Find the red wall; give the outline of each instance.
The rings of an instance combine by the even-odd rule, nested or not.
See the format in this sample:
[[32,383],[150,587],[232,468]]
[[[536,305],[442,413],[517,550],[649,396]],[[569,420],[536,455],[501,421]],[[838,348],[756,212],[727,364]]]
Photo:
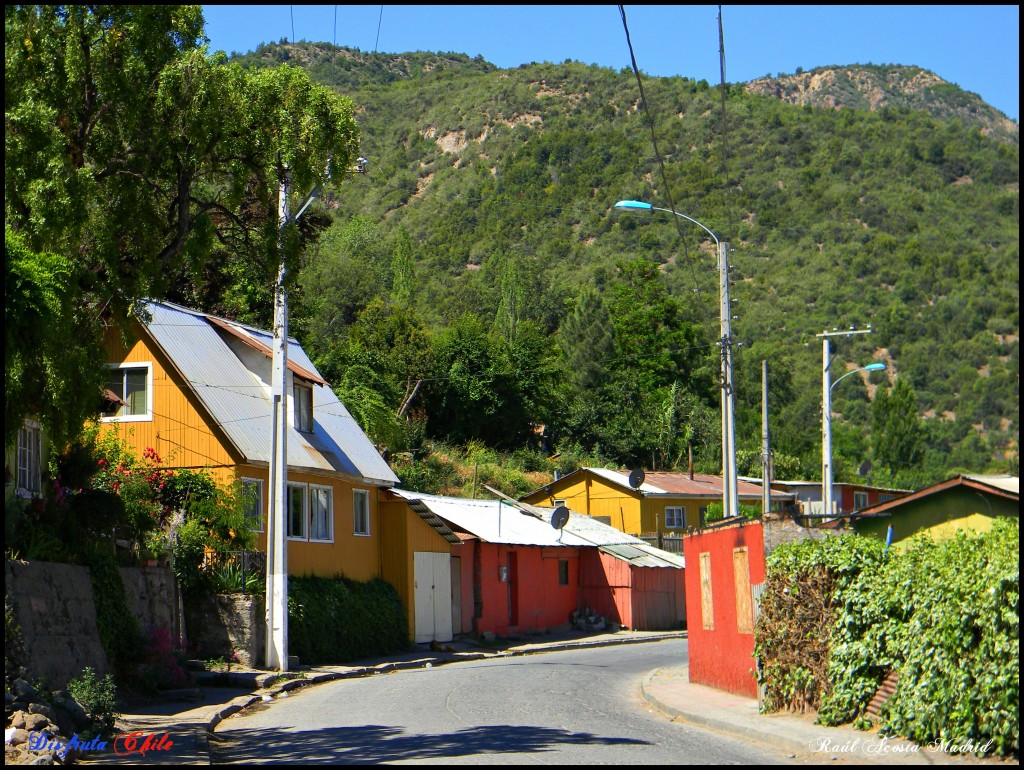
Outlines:
[[[576,547],[513,546],[477,542],[474,557],[479,562],[473,566],[474,578],[478,580],[480,605],[474,621],[474,630],[478,633],[489,631],[498,636],[544,630],[568,624],[572,611],[577,609],[578,597],[580,549]],[[563,559],[568,561],[569,573],[568,585],[559,585],[558,562]],[[508,582],[500,582],[499,566],[509,567]],[[467,605],[463,603],[463,615],[467,614]]]
[[637,567],[594,548],[583,550],[580,560],[580,603],[595,613],[631,630],[678,630],[686,619],[685,603],[684,570],[666,567]]
[[[737,627],[736,598],[733,548],[747,547],[750,586],[763,583],[765,576],[765,564],[762,526],[758,521],[742,525],[706,530],[682,538],[686,562],[685,579],[690,681],[753,697],[758,696],[754,670],[754,637],[752,633],[740,633]],[[710,553],[711,588],[713,615],[713,630],[704,630],[702,606],[700,554],[704,552]]]

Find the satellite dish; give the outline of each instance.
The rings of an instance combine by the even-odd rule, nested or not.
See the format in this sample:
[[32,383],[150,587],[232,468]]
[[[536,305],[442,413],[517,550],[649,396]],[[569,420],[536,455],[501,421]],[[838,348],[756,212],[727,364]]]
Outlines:
[[551,519],[551,526],[556,529],[562,530],[569,519],[569,509],[565,506],[559,506],[553,511]]
[[858,473],[861,477],[867,476],[870,471],[872,466],[870,460],[865,460],[859,468]]
[[645,478],[645,472],[640,468],[636,468],[630,472],[628,479],[629,486],[634,489],[638,489],[644,482]]

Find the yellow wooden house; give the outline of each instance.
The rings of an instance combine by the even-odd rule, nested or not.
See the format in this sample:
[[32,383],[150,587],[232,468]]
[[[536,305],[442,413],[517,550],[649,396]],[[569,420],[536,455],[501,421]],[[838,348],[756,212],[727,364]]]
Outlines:
[[[647,472],[637,488],[630,485],[630,471],[601,468],[585,467],[561,477],[521,498],[526,503],[555,507],[564,505],[573,511],[591,516],[630,535],[679,533],[701,526],[709,504],[722,502],[722,480],[719,476],[672,472]],[[760,485],[738,480],[738,497],[741,504],[762,506],[762,491]],[[792,494],[772,490],[771,495],[772,503],[792,501]]]
[[[103,429],[118,434],[141,456],[148,447],[156,451],[166,468],[208,469],[221,484],[238,481],[256,493],[251,515],[261,550],[265,551],[271,447],[272,333],[165,302],[147,303],[148,319],[134,322],[134,341],[126,345],[116,333],[107,340],[109,368],[108,399],[101,420]],[[286,536],[288,572],[293,575],[340,576],[363,581],[383,575],[385,556],[379,494],[398,483],[395,474],[294,339],[289,341],[286,379],[288,412]]]

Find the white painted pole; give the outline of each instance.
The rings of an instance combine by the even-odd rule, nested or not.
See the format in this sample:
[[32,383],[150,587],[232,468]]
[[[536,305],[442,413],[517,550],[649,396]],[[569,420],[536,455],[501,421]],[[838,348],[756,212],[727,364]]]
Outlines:
[[287,298],[285,284],[284,231],[289,219],[288,199],[290,173],[286,167],[279,188],[279,244],[280,263],[275,295],[274,341],[272,371],[272,446],[269,473],[270,488],[267,536],[267,575],[266,598],[267,631],[266,636],[266,665],[270,670],[288,671],[287,554],[286,534],[287,518],[287,452],[288,418],[286,376],[288,335],[287,322]]

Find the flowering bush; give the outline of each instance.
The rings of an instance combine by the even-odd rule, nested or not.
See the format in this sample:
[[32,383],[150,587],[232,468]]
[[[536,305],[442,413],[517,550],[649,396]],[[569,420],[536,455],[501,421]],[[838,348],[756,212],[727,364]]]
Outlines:
[[138,672],[138,680],[143,687],[149,690],[175,689],[184,687],[190,683],[190,678],[183,666],[187,655],[174,644],[169,628],[163,627],[153,627],[148,630],[143,648],[143,659]]

